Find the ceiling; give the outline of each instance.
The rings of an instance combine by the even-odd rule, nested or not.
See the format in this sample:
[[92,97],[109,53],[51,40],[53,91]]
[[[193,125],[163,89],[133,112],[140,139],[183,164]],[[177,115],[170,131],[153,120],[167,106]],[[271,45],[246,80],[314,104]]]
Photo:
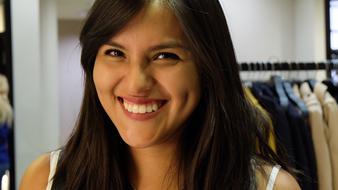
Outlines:
[[89,9],[95,0],[57,0],[58,13],[58,17],[59,19],[68,20],[80,20],[84,19]]

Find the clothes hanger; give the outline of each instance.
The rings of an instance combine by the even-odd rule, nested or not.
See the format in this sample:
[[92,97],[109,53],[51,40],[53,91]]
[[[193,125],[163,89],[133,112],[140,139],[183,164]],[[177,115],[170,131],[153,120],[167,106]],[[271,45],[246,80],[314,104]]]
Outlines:
[[247,63],[245,62],[241,64],[242,71],[245,71],[246,73],[245,78],[242,82],[243,86],[246,87],[251,88],[252,86],[252,82],[250,78],[252,67],[251,63]]
[[283,82],[281,77],[277,75],[273,76],[272,75],[271,79],[274,85],[275,90],[278,96],[280,105],[283,107],[281,108],[287,109],[288,105],[289,105],[289,101],[286,94],[284,89],[283,86]]
[[288,81],[283,81],[283,86],[287,96],[291,102],[295,104],[302,112],[302,113],[304,116],[308,116],[308,110],[303,100],[302,100],[298,97],[295,95],[290,82]]
[[[307,108],[304,102],[294,94],[291,84],[289,81],[282,81],[283,87],[285,93],[287,98],[301,110],[303,114],[307,116],[308,112]],[[287,63],[283,63],[282,68],[284,70],[290,72],[292,69],[292,65]],[[290,75],[286,75],[289,77],[290,77]]]
[[[314,91],[315,84],[317,83],[317,80],[315,79],[311,76],[310,75],[309,79],[306,80],[306,81],[309,85],[312,91]],[[316,63],[312,62],[308,63],[306,63],[306,69],[309,70],[317,70],[317,66]]]

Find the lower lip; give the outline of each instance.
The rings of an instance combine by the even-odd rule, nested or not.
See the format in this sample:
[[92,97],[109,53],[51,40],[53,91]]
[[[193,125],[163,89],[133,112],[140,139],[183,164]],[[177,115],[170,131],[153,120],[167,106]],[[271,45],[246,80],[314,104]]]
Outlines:
[[140,114],[136,113],[132,113],[128,111],[125,109],[123,104],[121,103],[123,102],[118,101],[120,104],[124,113],[130,118],[134,120],[140,121],[144,121],[152,119],[157,116],[165,105],[162,105],[157,111],[153,112]]

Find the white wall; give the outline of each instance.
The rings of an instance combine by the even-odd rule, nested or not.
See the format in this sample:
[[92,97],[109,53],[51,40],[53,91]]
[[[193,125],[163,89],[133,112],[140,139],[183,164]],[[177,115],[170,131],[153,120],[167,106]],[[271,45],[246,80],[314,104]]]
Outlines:
[[55,9],[55,1],[51,0],[42,0],[40,5],[39,0],[11,0],[13,60],[14,104],[15,127],[14,132],[15,144],[16,184],[19,184],[22,175],[27,166],[42,153],[55,149],[58,145],[59,111],[57,105],[57,94],[58,94],[56,69],[57,61],[57,15]]
[[295,42],[295,60],[317,61],[321,61],[325,59],[326,55],[325,38],[325,9],[323,0],[295,0],[295,20],[294,24]]
[[60,114],[59,105],[58,100],[59,102],[58,73],[58,32],[57,13],[56,4],[55,0],[41,0],[40,3],[40,51],[41,83],[41,96],[42,94],[41,103],[41,109],[40,116],[42,119],[42,123],[43,133],[46,139],[47,143],[44,147],[49,148],[44,151],[49,151],[53,149],[58,148],[59,142],[59,134],[60,120],[59,116]]
[[236,52],[239,62],[251,61],[318,61],[325,60],[325,27],[324,0],[233,0],[221,0],[224,11],[227,18]]
[[70,133],[73,128],[79,112],[83,93],[83,76],[82,69],[80,63],[80,54],[81,48],[78,40],[79,34],[81,27],[81,21],[75,20],[59,20],[59,76],[59,90],[60,122],[60,141],[63,145],[65,143]]
[[267,60],[271,59],[275,60],[286,59],[291,59],[293,56],[292,39],[293,41],[292,28],[293,24],[289,22],[293,17],[293,11],[289,8],[292,7],[293,0],[245,0],[221,0],[231,33],[237,56],[239,61],[246,61]]

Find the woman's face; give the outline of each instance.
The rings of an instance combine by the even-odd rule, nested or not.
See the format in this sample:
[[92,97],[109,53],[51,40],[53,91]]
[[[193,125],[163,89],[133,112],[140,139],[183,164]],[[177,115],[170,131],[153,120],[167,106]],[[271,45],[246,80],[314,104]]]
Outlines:
[[152,5],[142,11],[127,24],[120,32],[99,48],[96,58],[93,73],[94,81],[99,99],[103,107],[115,125],[120,135],[126,143],[132,147],[136,147],[143,148],[170,142],[175,139],[183,126],[185,122],[195,109],[200,99],[200,88],[199,79],[196,66],[193,61],[191,53],[187,45],[185,37],[174,15],[167,9]]

